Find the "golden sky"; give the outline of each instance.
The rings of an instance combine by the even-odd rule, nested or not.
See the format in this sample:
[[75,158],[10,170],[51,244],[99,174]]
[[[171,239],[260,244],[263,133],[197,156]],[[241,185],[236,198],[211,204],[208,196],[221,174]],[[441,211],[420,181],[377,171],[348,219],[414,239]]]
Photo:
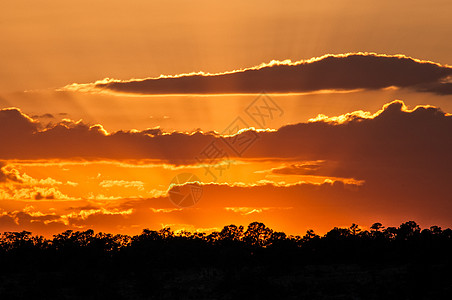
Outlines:
[[[231,223],[241,224],[260,220],[272,228],[292,234],[303,234],[308,228],[323,233],[334,226],[348,226],[353,222],[366,227],[377,221],[389,226],[412,219],[424,226],[437,225],[452,226],[451,210],[452,126],[452,26],[450,1],[266,1],[143,1],[24,1],[3,2],[0,15],[0,231],[23,230],[49,235],[68,229],[85,229],[136,234],[146,227],[156,229],[166,226],[178,229],[211,231]],[[186,202],[176,203],[181,195]]]

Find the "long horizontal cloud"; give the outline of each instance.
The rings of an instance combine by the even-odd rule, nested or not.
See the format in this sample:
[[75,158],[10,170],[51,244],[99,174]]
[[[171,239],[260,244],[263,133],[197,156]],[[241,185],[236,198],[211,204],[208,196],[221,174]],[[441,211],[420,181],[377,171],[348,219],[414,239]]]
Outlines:
[[452,115],[445,114],[438,108],[427,106],[421,106],[409,111],[401,101],[394,101],[375,114],[356,112],[344,116],[329,118],[320,116],[311,122],[285,126],[275,131],[264,131],[246,130],[234,135],[225,136],[212,132],[202,132],[186,133],[179,132],[165,133],[158,129],[150,129],[142,131],[120,131],[108,134],[100,125],[90,126],[81,122],[64,121],[46,129],[40,129],[41,125],[16,109],[0,109],[0,159],[72,159],[77,158],[97,160],[104,159],[122,160],[129,159],[152,159],[161,160],[175,164],[189,164],[198,162],[197,159],[210,158],[204,154],[212,142],[231,158],[268,158],[299,159],[312,161],[319,160],[338,160],[348,158],[368,158],[372,160],[397,159],[414,156],[434,157],[450,162],[452,150]]
[[412,88],[418,91],[442,94],[452,94],[452,83],[448,82],[452,73],[452,68],[432,62],[415,59],[401,55],[384,55],[372,53],[349,53],[337,55],[327,55],[317,58],[295,62],[285,61],[281,62],[276,61],[256,67],[215,74],[195,73],[170,76],[161,76],[156,78],[136,79],[122,81],[108,79],[89,84],[74,84],[66,86],[65,89],[87,91],[105,91],[149,95],[182,94],[251,94],[260,93],[264,91],[268,93],[300,93],[329,90],[379,89],[389,87]]

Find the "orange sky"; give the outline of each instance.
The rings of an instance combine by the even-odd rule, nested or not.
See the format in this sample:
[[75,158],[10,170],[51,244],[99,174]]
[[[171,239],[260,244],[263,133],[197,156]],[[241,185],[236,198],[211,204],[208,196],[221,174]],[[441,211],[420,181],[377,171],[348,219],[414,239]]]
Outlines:
[[[291,234],[301,234],[311,228],[322,234],[334,226],[348,226],[353,222],[366,227],[378,221],[388,226],[412,219],[424,226],[434,225],[451,226],[452,193],[449,187],[452,149],[452,45],[448,38],[452,33],[450,1],[379,1],[373,4],[360,1],[203,1],[133,1],[126,5],[121,1],[86,1],[66,2],[47,0],[38,2],[16,1],[3,4],[0,15],[0,231],[23,230],[49,235],[68,229],[88,229],[135,234],[145,227],[199,230],[214,230],[230,223],[245,224],[256,220]],[[185,192],[200,187],[203,196],[191,207],[177,207],[169,199],[173,177],[183,173],[196,174],[197,185],[182,186]],[[183,76],[178,78],[159,77],[163,75]],[[236,132],[247,127],[255,129]]]

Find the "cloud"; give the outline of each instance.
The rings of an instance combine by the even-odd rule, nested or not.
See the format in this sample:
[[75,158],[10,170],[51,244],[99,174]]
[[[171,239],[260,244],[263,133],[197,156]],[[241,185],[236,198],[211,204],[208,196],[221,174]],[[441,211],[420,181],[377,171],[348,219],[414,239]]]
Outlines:
[[[177,160],[193,160],[196,154],[202,150],[204,142],[214,139],[215,134],[211,133],[205,134],[201,132],[191,133],[163,133],[160,129],[154,128],[141,131],[120,131],[110,134],[100,125],[87,125],[80,121],[76,122],[69,120],[65,120],[49,128],[41,129],[40,123],[34,121],[17,109],[0,109],[0,139],[2,143],[0,150],[0,159],[45,159],[74,159],[78,158],[95,160],[106,159],[142,159],[147,157],[166,160],[163,157],[171,157]],[[187,144],[186,151],[181,151],[183,144]]]
[[31,134],[37,131],[39,126],[39,123],[21,112],[19,109],[15,108],[0,109],[0,138],[3,143],[9,139],[14,139],[15,134],[26,135]]
[[273,168],[273,169],[269,171],[274,174],[293,175],[313,175],[317,173],[321,167],[321,164],[315,162],[313,163],[293,164],[276,168]]
[[429,61],[416,59],[402,55],[389,55],[370,53],[348,53],[346,54],[330,55],[295,62],[287,61],[275,61],[255,67],[221,73],[212,74],[203,72],[141,79],[121,80],[106,79],[94,83],[84,84],[74,84],[66,86],[64,90],[99,92],[108,92],[147,95],[187,94],[256,94],[264,92],[271,93],[305,93],[328,90],[341,91],[347,91],[361,89],[379,89],[391,87],[408,88],[423,92],[431,92],[442,95],[452,94],[452,83],[449,82],[452,75],[452,68]]
[[[386,105],[376,113],[354,113],[330,118],[325,116],[320,116],[310,122],[284,126],[277,130],[243,130],[234,135],[223,136],[214,132],[203,132],[199,131],[190,133],[179,132],[165,133],[158,129],[152,129],[141,131],[122,131],[107,133],[100,124],[91,126],[80,122],[64,121],[51,128],[39,130],[39,125],[16,109],[0,110],[0,116],[7,116],[0,120],[4,126],[0,126],[0,136],[4,142],[0,148],[0,160],[15,160],[81,159],[97,161],[113,160],[122,161],[147,159],[175,165],[204,163],[212,160],[213,150],[219,148],[231,159],[267,159],[291,161],[359,161],[363,163],[390,162],[397,164],[404,162],[428,165],[427,161],[442,162],[443,166],[451,162],[452,143],[451,139],[452,125],[452,115],[446,114],[436,107],[428,106],[419,106],[411,110],[406,107],[402,101],[395,101]],[[245,152],[233,151],[235,147],[239,147],[238,143],[251,143]]]
[[21,176],[20,175],[18,171],[14,169],[10,170],[9,171],[6,167],[6,163],[0,161],[0,185],[1,183],[10,182],[22,182]]
[[40,193],[42,192],[38,192],[34,195],[34,199],[37,200],[43,200],[43,199],[47,200],[51,200],[55,199],[55,195],[52,193],[51,193],[47,195],[44,195]]
[[89,229],[93,219],[105,218],[107,221],[111,221],[112,217],[116,219],[129,216],[133,213],[133,209],[120,210],[116,208],[96,208],[92,207],[79,209],[75,208],[70,208],[71,211],[64,214],[60,214],[48,211],[41,211],[36,204],[36,206],[26,205],[23,209],[12,211],[3,211],[0,208],[0,225],[7,230],[22,230],[25,228],[34,232],[32,233],[43,233],[47,235],[50,234],[48,230],[53,229],[55,233],[62,230],[73,229]]
[[36,119],[52,119],[56,118],[51,114],[47,113],[46,114],[40,115],[35,115],[31,116],[31,118]]
[[231,211],[235,213],[238,213],[242,215],[248,215],[256,213],[259,214],[263,212],[271,211],[275,210],[286,209],[293,209],[293,207],[256,207],[258,208],[252,207],[225,207],[224,209],[227,211]]
[[139,190],[144,190],[144,183],[141,181],[134,181],[116,180],[104,180],[98,184],[104,188],[118,187],[131,188],[135,188]]
[[25,186],[17,185],[5,185],[0,188],[0,200],[15,200],[19,201],[42,200],[71,200],[71,198],[64,194],[55,187],[44,187],[24,185]]
[[17,169],[11,168],[5,163],[0,161],[0,183],[13,183],[18,185],[31,186],[52,186],[59,185],[63,184],[63,183],[54,179],[49,177],[45,179],[38,180],[30,176],[25,173],[21,174]]
[[182,211],[184,209],[180,208],[161,208],[157,209],[152,207],[150,207],[150,210],[155,213],[170,213],[178,211]]
[[21,174],[17,169],[11,168],[4,163],[0,161],[0,200],[17,200],[21,201],[36,200],[48,200],[61,199],[68,200],[69,197],[58,190],[56,186],[64,184],[63,183],[54,179],[49,177],[45,179],[36,179],[30,176],[25,173]]

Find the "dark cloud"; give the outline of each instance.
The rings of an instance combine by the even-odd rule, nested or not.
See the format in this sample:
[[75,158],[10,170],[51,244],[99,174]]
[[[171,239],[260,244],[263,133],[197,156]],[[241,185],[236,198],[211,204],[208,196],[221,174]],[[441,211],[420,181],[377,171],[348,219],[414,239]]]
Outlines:
[[95,159],[129,159],[154,158],[177,162],[184,162],[193,161],[195,156],[200,153],[206,142],[213,141],[217,136],[213,134],[193,133],[182,133],[176,132],[168,134],[164,133],[158,128],[149,129],[142,131],[120,131],[109,134],[99,125],[92,126],[79,122],[63,121],[51,127],[40,130],[41,124],[34,121],[17,109],[0,110],[0,159],[47,159],[56,158],[67,159],[72,158]]
[[47,113],[46,114],[40,115],[35,115],[31,116],[31,118],[36,119],[52,119],[56,118],[51,114]]
[[452,93],[452,83],[447,82],[441,83],[434,83],[422,85],[418,88],[419,91],[426,92],[430,92],[435,93],[441,95],[451,95]]
[[150,94],[237,94],[260,93],[264,91],[268,93],[299,93],[326,90],[378,89],[389,87],[411,88],[420,91],[441,94],[451,94],[451,83],[447,83],[448,77],[452,75],[452,68],[427,61],[423,61],[400,55],[383,55],[363,53],[350,53],[341,55],[327,55],[319,58],[293,63],[273,63],[252,68],[217,74],[186,74],[175,76],[165,76],[158,78],[149,78],[140,80],[116,81],[103,81],[90,84],[76,84],[65,87],[72,90],[82,90],[99,89],[125,93]]
[[[373,116],[364,116],[353,114],[343,117],[340,124],[333,120],[322,120],[285,126],[276,131],[244,131],[237,135],[224,137],[212,132],[205,133],[201,132],[187,133],[178,132],[166,133],[157,128],[140,131],[120,131],[108,134],[100,125],[90,126],[81,122],[64,121],[44,130],[39,130],[39,125],[16,109],[0,110],[0,135],[2,143],[0,150],[0,159],[71,159],[75,158],[92,159],[156,159],[176,164],[188,164],[195,163],[212,143],[226,151],[229,157],[239,157],[238,152],[246,159],[273,159],[311,161],[325,160],[330,161],[351,161],[392,162],[396,163],[416,158],[418,165],[432,160],[450,163],[452,150],[452,116],[444,113],[439,108],[423,106],[409,112],[401,101],[395,101]],[[253,143],[243,152],[232,150],[238,145],[237,141]],[[306,169],[308,166],[298,166]]]
[[319,164],[293,164],[291,165],[279,168],[272,169],[271,171],[273,174],[294,175],[312,175],[317,174],[322,165]]
[[47,195],[43,195],[41,192],[38,192],[34,195],[34,199],[37,200],[45,200],[43,199],[50,200],[55,199],[55,198],[54,194]]
[[0,138],[2,138],[0,141],[2,143],[6,143],[8,138],[12,138],[16,135],[26,135],[31,134],[37,131],[39,123],[35,122],[31,118],[24,114],[22,114],[20,110],[15,108],[10,108],[6,109],[0,109]]

